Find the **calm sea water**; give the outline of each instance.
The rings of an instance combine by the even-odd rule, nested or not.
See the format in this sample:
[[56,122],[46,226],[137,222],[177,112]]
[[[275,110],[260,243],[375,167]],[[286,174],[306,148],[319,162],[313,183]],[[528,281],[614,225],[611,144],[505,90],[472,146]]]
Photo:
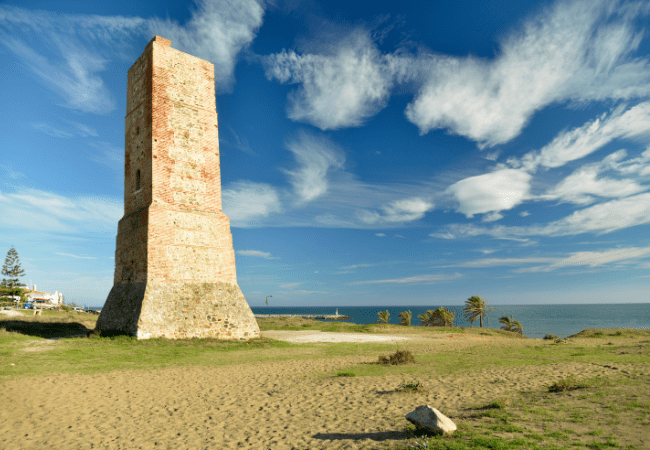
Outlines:
[[[500,328],[499,318],[505,315],[511,316],[522,324],[525,336],[531,338],[540,338],[547,334],[553,334],[559,337],[567,337],[588,328],[627,328],[650,329],[650,302],[641,304],[604,304],[582,305],[512,305],[492,306],[495,310],[489,313],[489,324],[484,321],[484,327]],[[358,324],[368,324],[377,322],[377,312],[388,310],[390,314],[389,323],[399,324],[399,312],[410,310],[413,315],[412,325],[418,325],[417,315],[435,307],[413,306],[353,307],[346,306],[332,307],[252,307],[254,314],[334,314],[337,309],[339,314],[348,316],[352,319],[345,321]],[[446,307],[456,313],[454,326],[472,326],[463,318],[463,304]],[[473,325],[478,328],[478,319]]]

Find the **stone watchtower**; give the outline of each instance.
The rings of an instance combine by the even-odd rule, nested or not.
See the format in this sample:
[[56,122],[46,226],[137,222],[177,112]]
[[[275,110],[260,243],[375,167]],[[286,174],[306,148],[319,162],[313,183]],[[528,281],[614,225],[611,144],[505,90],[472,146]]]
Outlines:
[[171,41],[155,36],[128,72],[127,109],[125,123],[125,161],[124,216],[118,223],[114,283],[97,322],[97,328],[102,332],[131,334],[141,338],[165,337],[170,338],[208,337],[223,339],[245,339],[258,337],[260,333],[254,316],[237,283],[235,261],[229,219],[222,211],[218,132],[215,96],[214,66],[208,62],[171,48]]

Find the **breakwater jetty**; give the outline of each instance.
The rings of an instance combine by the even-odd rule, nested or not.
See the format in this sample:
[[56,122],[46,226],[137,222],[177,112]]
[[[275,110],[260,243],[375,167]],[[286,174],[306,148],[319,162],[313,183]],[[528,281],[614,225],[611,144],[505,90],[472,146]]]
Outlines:
[[350,317],[345,315],[312,315],[290,314],[255,314],[255,318],[274,318],[295,317],[299,317],[305,319],[330,320],[343,320],[350,319]]

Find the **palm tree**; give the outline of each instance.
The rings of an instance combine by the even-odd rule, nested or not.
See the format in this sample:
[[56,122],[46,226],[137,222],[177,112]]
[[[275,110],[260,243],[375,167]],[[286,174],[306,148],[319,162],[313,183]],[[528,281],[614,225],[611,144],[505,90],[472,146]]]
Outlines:
[[444,307],[440,307],[434,310],[429,310],[422,314],[417,316],[421,321],[421,326],[449,326],[453,327],[453,322],[455,317],[455,313],[450,311]]
[[400,325],[406,326],[410,326],[411,324],[412,317],[412,313],[409,309],[409,311],[405,311],[400,313],[398,317],[401,319]]
[[465,318],[467,320],[473,325],[474,321],[479,317],[480,327],[483,327],[483,317],[487,318],[487,322],[489,325],[489,318],[487,312],[489,311],[493,311],[493,308],[487,306],[487,302],[486,302],[479,296],[475,295],[467,299],[464,310]]
[[434,326],[453,327],[453,324],[455,316],[455,312],[451,312],[448,308],[441,307],[434,310]]
[[378,319],[376,323],[388,323],[389,318],[390,314],[388,310],[384,311],[379,311],[378,314]]
[[425,314],[418,315],[418,319],[419,318],[421,322],[419,323],[423,326],[433,326],[433,318],[434,314],[435,314],[433,310],[429,310],[424,313]]
[[514,320],[511,314],[510,317],[506,316],[501,317],[499,320],[500,323],[505,324],[500,328],[507,331],[516,332],[523,335],[523,327],[520,322]]

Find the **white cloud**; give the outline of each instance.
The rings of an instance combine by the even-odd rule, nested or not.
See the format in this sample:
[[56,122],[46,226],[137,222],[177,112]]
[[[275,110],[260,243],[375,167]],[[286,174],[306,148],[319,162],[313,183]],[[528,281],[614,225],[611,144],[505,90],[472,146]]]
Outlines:
[[107,197],[85,196],[66,197],[58,194],[34,189],[21,189],[14,193],[0,194],[0,227],[67,232],[90,231],[115,233],[118,220],[123,216],[122,200]]
[[[113,98],[99,74],[105,70],[108,62],[106,48],[96,41],[102,39],[97,35],[102,32],[108,32],[112,35],[110,39],[117,43],[126,35],[133,33],[142,23],[142,19],[129,19],[120,17],[104,18],[98,16],[70,15],[60,15],[43,11],[34,11],[8,6],[0,6],[0,43],[14,54],[31,72],[37,79],[63,99],[63,106],[85,112],[100,113],[111,111],[114,107]],[[47,50],[47,56],[34,49]]]
[[386,222],[404,222],[417,220],[423,218],[426,213],[434,208],[434,204],[419,197],[413,197],[415,198],[404,199],[395,201],[383,207],[382,207],[384,214],[381,219]]
[[562,166],[568,162],[582,158],[596,151],[613,140],[619,138],[636,138],[650,135],[650,102],[643,102],[626,110],[624,106],[617,108],[609,114],[604,114],[600,117],[579,127],[561,133],[539,151],[534,151],[527,154],[520,161],[513,159],[507,161],[515,167],[523,166],[527,171],[534,171],[539,166],[554,168]]
[[646,58],[635,58],[631,55],[637,49],[643,32],[634,30],[636,19],[648,13],[648,6],[640,2],[627,4],[623,9],[616,1],[575,0],[557,3],[525,22],[522,28],[506,35],[496,59],[490,60],[471,57],[450,57],[429,54],[427,62],[421,57],[420,65],[428,66],[429,78],[415,99],[408,106],[406,112],[408,119],[419,127],[422,134],[437,128],[443,128],[477,141],[481,147],[492,146],[510,141],[519,134],[534,112],[548,105],[569,100],[576,102],[613,99],[629,99],[647,96],[650,92],[650,61]]
[[426,284],[439,282],[450,281],[462,277],[458,272],[454,274],[441,274],[423,275],[392,279],[372,280],[346,283],[350,285],[373,284],[393,283],[400,284]]
[[556,260],[556,258],[546,257],[529,257],[525,258],[489,258],[464,262],[462,263],[447,265],[442,267],[453,267],[476,268],[488,268],[500,266],[517,266],[523,264],[533,264],[543,262],[552,262]]
[[416,196],[412,198],[402,199],[393,201],[388,204],[381,207],[380,210],[371,211],[367,210],[361,210],[357,211],[357,217],[363,222],[367,224],[392,223],[408,222],[418,220],[424,217],[426,213],[434,208],[434,203]]
[[619,151],[610,155],[600,162],[584,165],[542,196],[545,199],[557,199],[578,204],[589,204],[596,200],[593,196],[613,198],[625,197],[648,190],[650,186],[642,186],[630,179],[616,179],[598,176],[603,172],[619,167],[618,161],[625,156],[626,151]]
[[96,130],[87,126],[87,125],[71,121],[66,121],[73,127],[67,131],[62,130],[52,125],[44,123],[32,123],[32,127],[53,137],[66,138],[72,137],[76,134],[82,137],[98,137]]
[[310,54],[300,55],[293,51],[286,51],[268,56],[264,60],[267,79],[276,79],[282,83],[301,83],[300,87],[289,94],[288,115],[290,119],[311,124],[325,130],[362,125],[366,119],[374,115],[385,106],[393,83],[393,74],[385,57],[380,54],[366,31],[357,30],[333,45],[330,54]]
[[[157,34],[172,40],[173,47],[212,62],[215,67],[215,82],[218,89],[229,89],[234,81],[233,74],[239,53],[255,38],[257,30],[262,24],[264,10],[260,2],[253,0],[196,0],[196,6],[186,24],[180,25],[167,19],[73,14],[61,14],[0,5],[0,44],[12,52],[31,72],[37,79],[63,99],[63,106],[85,112],[105,113],[115,109],[114,100],[100,75],[114,59],[132,61],[145,49],[140,46],[143,38],[148,39]],[[78,131],[93,135],[90,129],[80,129]]]
[[634,226],[650,223],[650,193],[644,193],[620,199],[602,203],[580,210],[575,211],[572,215],[558,221],[549,224],[542,228],[538,234],[544,234],[552,236],[569,235],[577,234],[586,232],[607,233]]
[[116,146],[108,142],[100,141],[88,142],[88,145],[94,149],[90,151],[88,156],[91,160],[109,167],[122,173],[124,169],[124,149]]
[[241,181],[230,184],[228,188],[222,191],[223,205],[223,211],[230,219],[234,226],[238,226],[245,227],[254,224],[256,220],[261,217],[265,217],[274,212],[279,212],[281,208],[280,200],[275,188],[267,184]]
[[72,133],[59,129],[51,125],[43,123],[32,123],[32,127],[50,136],[60,138],[67,138],[74,137]]
[[634,246],[629,248],[619,248],[599,252],[591,251],[573,253],[568,258],[556,259],[552,264],[545,266],[538,266],[530,268],[524,268],[516,270],[517,273],[534,272],[548,272],[567,267],[584,266],[594,267],[601,266],[612,263],[636,263],[638,259],[650,257],[650,247],[640,248]]
[[[27,179],[27,177],[24,173],[15,170],[11,167],[0,164],[0,170],[5,173],[0,177],[4,180],[8,179],[13,180]],[[4,184],[14,184],[12,183],[6,183],[6,180]]]
[[243,50],[253,41],[263,21],[264,12],[263,1],[251,0],[195,0],[197,8],[192,11],[190,20],[182,26],[168,20],[151,19],[147,21],[148,30],[150,34],[156,34],[172,40],[172,47],[209,61],[214,64],[216,87],[223,89],[229,89],[234,81],[233,74],[238,55]]
[[454,239],[487,235],[500,239],[528,241],[524,236],[540,235],[547,236],[565,236],[586,233],[608,233],[631,227],[650,223],[650,193],[643,193],[621,199],[613,200],[575,211],[570,215],[564,218],[545,225],[534,225],[526,227],[517,227],[497,226],[490,228],[477,226],[470,224],[456,224],[445,227],[442,231],[430,234],[429,236],[444,239]]
[[383,233],[376,233],[375,235],[378,237],[384,237],[387,235]]
[[287,283],[279,285],[279,288],[286,289],[290,289],[298,286],[304,283],[302,282],[295,282],[291,283]]
[[[470,218],[475,214],[495,212],[512,209],[524,201],[529,195],[531,175],[522,170],[514,169],[501,169],[493,172],[460,180],[448,188],[447,192],[453,195],[459,203],[457,210]],[[498,220],[500,215],[493,214],[485,221]]]
[[98,137],[98,134],[96,130],[84,124],[72,121],[66,121],[71,125],[72,125],[78,135],[82,137]]
[[357,264],[348,266],[344,266],[340,267],[341,269],[350,270],[354,270],[358,268],[363,268],[374,267],[378,264],[371,264],[365,263],[363,264]]
[[77,259],[97,259],[96,257],[80,256],[72,254],[55,252],[56,255],[65,256]]
[[482,222],[492,222],[497,221],[505,217],[501,214],[497,212],[486,213],[482,218]]
[[299,203],[312,201],[324,195],[328,189],[328,175],[332,172],[343,168],[345,160],[345,155],[341,149],[328,139],[324,137],[319,137],[303,131],[287,142],[286,146],[294,155],[299,166],[296,170],[283,170],[288,175]]
[[270,260],[275,259],[281,259],[278,257],[273,257],[269,252],[265,252],[256,250],[237,250],[235,254],[245,256],[257,257]]

